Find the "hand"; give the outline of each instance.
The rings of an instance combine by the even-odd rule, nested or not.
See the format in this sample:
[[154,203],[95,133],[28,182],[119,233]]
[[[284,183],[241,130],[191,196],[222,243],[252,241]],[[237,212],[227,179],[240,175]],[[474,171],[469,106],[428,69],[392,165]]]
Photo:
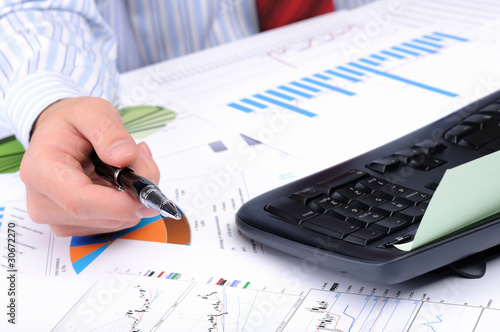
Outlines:
[[139,222],[141,218],[154,216],[158,213],[143,206],[125,192],[121,192],[96,175],[89,158],[90,152],[94,149],[98,155],[105,163],[118,167],[130,166],[139,174],[158,184],[159,178],[159,170],[152,158],[150,150],[145,143],[137,145],[124,127],[119,112],[108,102],[100,98],[82,97],[61,100],[53,104],[42,112],[36,122],[29,146],[22,160],[20,174],[26,188],[28,212],[32,220],[38,223],[48,224],[58,236],[85,235],[110,232],[134,226]]

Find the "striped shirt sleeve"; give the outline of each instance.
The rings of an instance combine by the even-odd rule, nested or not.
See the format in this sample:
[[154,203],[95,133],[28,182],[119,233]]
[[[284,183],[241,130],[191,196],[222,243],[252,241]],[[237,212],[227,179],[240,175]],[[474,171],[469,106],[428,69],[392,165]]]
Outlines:
[[112,32],[103,20],[92,1],[0,1],[0,122],[13,131],[24,146],[28,145],[30,130],[39,113],[52,103],[63,98],[82,96],[93,96],[113,100],[117,82],[116,57],[116,43]]

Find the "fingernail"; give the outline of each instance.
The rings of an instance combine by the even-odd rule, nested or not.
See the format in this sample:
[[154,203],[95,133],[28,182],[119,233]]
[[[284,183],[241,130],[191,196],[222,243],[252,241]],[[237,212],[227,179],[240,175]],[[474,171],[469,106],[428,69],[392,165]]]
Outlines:
[[150,218],[159,215],[159,213],[153,210],[146,207],[139,208],[141,209],[136,210],[136,216],[140,218]]
[[114,157],[121,157],[126,156],[133,153],[134,152],[136,148],[136,144],[133,142],[129,140],[121,140],[114,142],[111,146],[109,150],[111,155]]
[[152,153],[147,143],[143,142],[139,144],[139,148],[141,155],[149,159],[153,159]]

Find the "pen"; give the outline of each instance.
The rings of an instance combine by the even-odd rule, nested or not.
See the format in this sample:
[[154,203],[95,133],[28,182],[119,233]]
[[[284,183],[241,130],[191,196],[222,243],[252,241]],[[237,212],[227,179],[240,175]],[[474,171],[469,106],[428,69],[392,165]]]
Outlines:
[[109,165],[100,160],[94,150],[91,154],[91,160],[94,166],[96,173],[101,177],[117,187],[121,191],[126,191],[134,198],[145,206],[158,212],[164,217],[169,217],[178,220],[182,217],[174,203],[166,197],[156,185],[149,180],[136,174],[132,168],[128,167],[120,168]]

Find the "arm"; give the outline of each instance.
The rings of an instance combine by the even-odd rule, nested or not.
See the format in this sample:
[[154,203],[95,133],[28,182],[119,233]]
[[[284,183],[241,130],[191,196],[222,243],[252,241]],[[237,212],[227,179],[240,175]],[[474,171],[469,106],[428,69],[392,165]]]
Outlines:
[[60,99],[84,96],[100,97],[113,102],[118,76],[115,68],[116,46],[113,35],[101,19],[93,1],[34,1],[30,2],[12,1],[0,1],[0,68],[0,121],[12,129],[24,146],[28,146],[30,131],[39,114],[48,106]]
[[143,217],[155,215],[153,211],[147,210],[124,193],[102,185],[89,166],[89,154],[93,148],[104,162],[117,166],[132,166],[138,173],[158,182],[159,172],[146,145],[137,146],[123,126],[118,112],[107,100],[113,100],[118,76],[115,67],[115,44],[112,33],[102,21],[92,1],[85,0],[79,2],[57,1],[43,1],[25,2],[3,1],[0,10],[0,90],[0,120],[12,129],[27,149],[21,165],[21,177],[26,186],[28,211],[35,222],[48,223],[57,234],[62,236],[101,233],[133,226]]

